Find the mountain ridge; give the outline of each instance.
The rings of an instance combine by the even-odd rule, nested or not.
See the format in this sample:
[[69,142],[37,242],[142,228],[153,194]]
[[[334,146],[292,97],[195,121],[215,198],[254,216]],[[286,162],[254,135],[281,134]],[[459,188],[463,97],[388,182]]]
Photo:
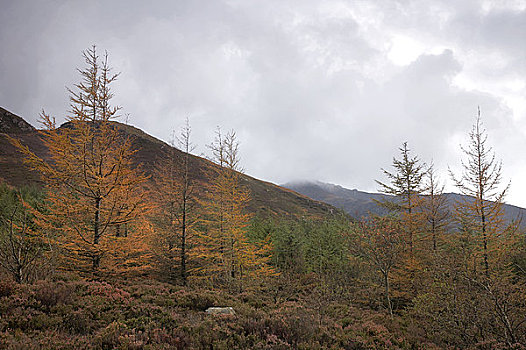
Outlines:
[[[378,205],[375,200],[379,201],[394,198],[394,196],[378,193],[361,191],[356,189],[349,189],[339,185],[313,180],[300,180],[282,184],[283,187],[289,188],[297,192],[308,196],[316,200],[324,202],[343,210],[348,214],[357,219],[370,216],[372,214],[383,215],[387,213],[387,210]],[[505,220],[509,222],[513,220],[520,219],[526,216],[526,209],[518,206],[504,203]],[[463,199],[473,200],[472,198],[458,193],[449,192],[444,194],[450,210],[451,210],[455,202]],[[526,225],[523,221],[522,226]]]
[[[387,210],[377,205],[377,201],[381,201],[393,197],[385,194],[361,191],[357,189],[349,189],[339,185],[319,181],[305,180],[293,181],[280,185],[254,178],[243,173],[242,180],[252,193],[252,199],[249,210],[255,213],[272,213],[282,215],[322,217],[342,210],[349,215],[357,219],[375,214],[381,215],[386,214]],[[18,186],[34,183],[42,186],[43,182],[38,173],[30,169],[24,164],[19,152],[8,141],[7,135],[20,139],[22,143],[38,155],[44,158],[49,157],[41,135],[38,130],[22,118],[0,107],[0,181],[4,181],[13,186]],[[123,136],[132,137],[132,147],[137,151],[134,156],[135,164],[140,164],[148,175],[152,174],[156,163],[162,161],[172,147],[165,142],[160,140],[138,128],[128,124],[113,122]],[[190,162],[191,171],[201,185],[207,183],[207,169],[216,165],[207,159],[196,155],[191,155]],[[504,204],[506,221],[510,221],[517,218],[526,216],[526,209],[509,204]],[[455,201],[466,197],[456,193],[444,193],[451,207]],[[177,157],[182,157],[184,153],[178,149],[174,148]],[[66,122],[59,127],[65,127]]]
[[[50,158],[41,133],[22,118],[2,108],[2,123],[0,129],[0,180],[14,186],[18,186],[32,184],[43,185],[43,181],[37,173],[26,166],[19,152],[9,141],[7,136],[17,138],[33,152],[44,159]],[[271,215],[318,218],[330,216],[339,210],[330,205],[307,197],[292,190],[242,174],[241,180],[244,185],[248,187],[252,195],[248,210],[253,213],[265,215]],[[123,137],[130,137],[132,148],[136,151],[133,157],[134,163],[140,166],[147,175],[152,175],[156,164],[168,158],[168,151],[173,151],[176,157],[182,158],[184,154],[181,150],[177,149],[133,126],[112,121]],[[191,173],[202,190],[210,180],[210,168],[218,166],[207,159],[191,154],[189,165]],[[67,123],[63,123],[60,128],[66,127]]]
[[36,128],[22,118],[16,115],[11,112],[0,106],[0,132],[2,133],[17,134],[31,132],[36,130]]

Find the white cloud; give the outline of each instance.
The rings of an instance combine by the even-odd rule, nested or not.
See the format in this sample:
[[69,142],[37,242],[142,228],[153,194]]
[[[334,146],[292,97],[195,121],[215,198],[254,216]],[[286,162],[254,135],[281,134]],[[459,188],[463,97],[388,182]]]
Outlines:
[[417,59],[421,55],[425,52],[425,48],[418,42],[412,38],[407,36],[397,35],[392,40],[391,46],[388,52],[387,57],[394,63],[398,65],[407,65]]

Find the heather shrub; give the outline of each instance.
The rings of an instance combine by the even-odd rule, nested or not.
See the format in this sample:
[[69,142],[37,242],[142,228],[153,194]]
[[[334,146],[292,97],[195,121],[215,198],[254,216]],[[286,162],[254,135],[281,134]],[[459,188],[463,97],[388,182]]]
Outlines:
[[73,311],[63,317],[63,328],[69,332],[73,334],[77,334],[82,335],[88,334],[92,328],[91,319],[91,315],[88,310],[81,309],[79,310]]
[[94,340],[94,345],[101,349],[115,349],[120,345],[121,341],[121,334],[125,334],[126,326],[119,322],[114,321],[107,326],[96,334]]
[[60,316],[52,314],[51,315],[44,313],[40,313],[32,316],[29,320],[28,327],[34,330],[45,330],[58,329],[62,324],[62,319]]
[[239,295],[239,297],[242,302],[247,304],[252,307],[257,308],[262,308],[266,306],[267,306],[268,302],[262,295],[258,295],[258,294],[252,291],[245,291]]
[[10,279],[0,275],[0,298],[9,296],[12,294],[16,287],[15,282]]
[[42,280],[35,284],[34,292],[34,296],[35,300],[39,302],[42,306],[48,309],[60,303],[66,303],[70,301],[70,298],[73,291],[71,286],[63,282],[53,282]]
[[265,320],[265,325],[269,332],[292,346],[297,346],[300,342],[309,340],[316,332],[316,317],[313,311],[307,309],[295,303],[287,303],[282,307],[272,311],[269,316],[271,316]]
[[383,325],[370,320],[367,321],[353,322],[343,329],[342,341],[348,345],[351,349],[401,349],[409,347],[409,345],[405,343],[404,339],[393,334]]
[[[16,288],[9,297],[2,297],[0,324],[0,344],[7,344],[6,348],[103,349],[295,349],[385,348],[391,346],[395,349],[404,343],[393,334],[400,334],[400,328],[393,333],[387,324],[380,323],[381,318],[363,318],[368,313],[352,307],[345,309],[343,304],[330,303],[325,314],[321,316],[315,307],[304,300],[283,302],[275,305],[268,296],[261,296],[266,302],[258,303],[256,290],[233,295],[221,291],[175,287],[165,284],[152,282],[140,284],[127,283],[118,285],[97,281],[43,281],[33,285],[23,285]],[[204,312],[208,306],[232,306],[237,315],[209,315]],[[53,290],[59,291],[57,296],[51,295]]]
[[97,296],[109,302],[126,303],[130,301],[130,294],[124,290],[117,287],[113,286],[105,282],[93,281],[89,283],[88,282],[87,287],[86,294],[96,297]]
[[175,328],[164,327],[162,328],[156,328],[152,330],[149,334],[149,339],[150,343],[155,344],[163,344],[167,348],[183,349],[187,349],[191,344],[191,340],[184,330],[179,329]]
[[201,292],[195,291],[191,291],[181,290],[171,295],[174,299],[177,306],[194,310],[199,311],[203,311],[210,307],[219,305],[217,296],[210,293],[206,291]]

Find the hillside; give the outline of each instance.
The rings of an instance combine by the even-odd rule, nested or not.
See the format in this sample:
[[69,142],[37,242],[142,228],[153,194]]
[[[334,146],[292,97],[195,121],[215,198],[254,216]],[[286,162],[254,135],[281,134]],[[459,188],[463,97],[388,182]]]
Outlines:
[[[6,136],[9,135],[19,139],[34,152],[44,158],[48,157],[47,150],[38,131],[22,118],[0,108],[0,179],[11,185],[18,186],[31,183],[42,184],[42,180],[36,172],[31,171],[23,164],[20,154],[9,142]],[[252,193],[252,200],[249,207],[250,212],[268,215],[273,214],[283,216],[294,216],[323,217],[334,212],[335,208],[325,203],[316,201],[285,188],[244,175],[243,180]],[[114,126],[119,129],[124,137],[130,137],[132,141],[132,147],[137,151],[134,156],[135,165],[140,165],[147,175],[151,175],[156,162],[162,162],[171,146],[133,126],[115,122]],[[195,179],[204,186],[208,180],[209,168],[216,165],[204,158],[192,155],[190,163],[190,170]],[[183,152],[175,149],[176,157],[183,157]]]
[[[316,200],[327,203],[343,210],[350,215],[355,218],[367,217],[371,214],[385,214],[386,210],[376,204],[375,200],[381,201],[393,197],[391,196],[379,193],[373,193],[365,192],[354,189],[348,189],[341,186],[317,181],[303,181],[299,182],[292,182],[281,185]],[[508,222],[522,217],[526,217],[526,209],[504,203],[505,218]],[[471,200],[471,198],[455,193],[445,193],[450,210],[453,210],[453,206],[455,202],[466,199]]]
[[33,183],[39,183],[40,181],[38,174],[27,169],[24,165],[20,156],[16,149],[11,145],[5,135],[10,135],[19,139],[33,151],[37,154],[42,155],[46,155],[46,149],[35,128],[20,117],[0,107],[0,181],[5,181],[9,184],[16,186]]

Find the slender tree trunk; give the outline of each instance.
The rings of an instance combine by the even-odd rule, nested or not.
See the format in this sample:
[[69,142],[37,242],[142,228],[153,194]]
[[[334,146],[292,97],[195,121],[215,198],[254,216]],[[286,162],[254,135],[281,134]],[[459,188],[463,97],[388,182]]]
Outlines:
[[234,279],[235,281],[235,269],[236,265],[235,258],[236,258],[234,248],[234,239],[231,238],[230,241],[230,275],[233,281]]
[[386,301],[388,307],[388,311],[390,316],[393,317],[393,312],[391,300],[390,295],[390,287],[388,275],[388,273],[387,271],[383,273],[384,277],[384,285],[385,289]]
[[432,221],[431,219],[431,231],[433,234],[433,251],[436,252],[437,248],[437,239],[436,226],[434,218]]
[[[408,226],[409,232],[409,244],[410,256],[412,259],[413,255],[413,234],[412,215],[412,206],[411,195],[408,191],[407,201],[408,199],[408,204],[409,228]],[[410,188],[410,184],[408,180],[408,189]]]
[[[94,232],[93,245],[96,246],[99,244],[100,238],[100,209],[101,197],[95,199],[95,205],[94,227]],[[100,262],[100,256],[98,252],[95,252],[92,259],[93,269],[94,270],[98,270]]]
[[498,297],[494,295],[493,295],[495,303],[496,308],[497,310],[506,329],[506,340],[507,342],[510,347],[515,344],[517,343],[514,330],[512,325],[509,319],[506,311],[499,302]]
[[184,135],[185,156],[184,157],[184,180],[182,198],[182,221],[181,244],[181,276],[183,285],[187,285],[186,249],[187,231],[187,217],[189,189],[189,151],[190,153],[189,144],[189,135],[188,133]]
[[21,284],[23,281],[23,271],[21,266],[19,265],[16,270],[15,277],[15,281],[19,284]]
[[181,250],[180,254],[181,264],[181,276],[183,283],[183,285],[187,286],[187,282],[186,259],[186,231],[187,227],[186,226],[187,207],[186,188],[184,191],[183,197],[182,220],[181,244]]
[[481,215],[482,220],[482,224],[483,244],[483,250],[484,250],[483,254],[484,262],[485,274],[488,279],[489,277],[489,273],[488,252],[488,242],[486,228],[486,220],[484,212],[482,210],[482,217]]

